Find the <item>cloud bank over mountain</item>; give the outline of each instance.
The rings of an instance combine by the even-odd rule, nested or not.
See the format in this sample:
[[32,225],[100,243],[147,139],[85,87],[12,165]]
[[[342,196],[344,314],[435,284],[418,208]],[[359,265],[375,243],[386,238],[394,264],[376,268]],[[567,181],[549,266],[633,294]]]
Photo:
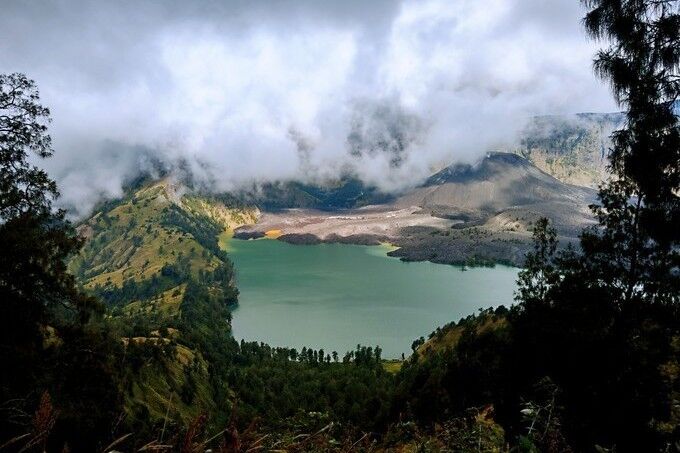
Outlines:
[[317,181],[351,171],[389,191],[419,182],[438,166],[455,161],[472,161],[486,151],[511,143],[530,115],[615,110],[606,87],[594,78],[590,63],[598,44],[587,41],[581,29],[582,8],[574,0],[466,0],[318,2],[313,0],[245,1],[92,2],[79,0],[40,3],[6,0],[0,18],[0,72],[24,72],[38,82],[44,103],[52,109],[55,157],[43,163],[62,187],[63,202],[83,214],[100,198],[118,195],[125,180],[157,161],[169,169],[180,166],[217,191],[256,181],[298,178]]

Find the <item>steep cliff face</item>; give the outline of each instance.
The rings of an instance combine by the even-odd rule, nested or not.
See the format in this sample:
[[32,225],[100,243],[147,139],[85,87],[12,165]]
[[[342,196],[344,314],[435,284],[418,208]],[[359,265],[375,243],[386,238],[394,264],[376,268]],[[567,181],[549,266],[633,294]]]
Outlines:
[[625,118],[622,113],[597,114],[593,113],[583,113],[569,116],[544,116],[533,118],[521,134],[520,143],[515,152],[525,157],[540,169],[566,183],[594,188],[607,177],[607,158],[611,142],[610,137],[613,132],[623,126]]

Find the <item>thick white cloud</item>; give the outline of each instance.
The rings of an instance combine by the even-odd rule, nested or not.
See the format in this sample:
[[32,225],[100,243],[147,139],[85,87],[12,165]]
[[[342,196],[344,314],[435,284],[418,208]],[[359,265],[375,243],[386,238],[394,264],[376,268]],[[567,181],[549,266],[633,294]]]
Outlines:
[[181,162],[198,177],[223,191],[247,181],[296,178],[323,179],[353,168],[364,179],[392,190],[416,182],[435,166],[457,160],[471,160],[488,150],[506,146],[526,119],[535,114],[614,110],[607,89],[592,75],[591,60],[597,44],[586,41],[579,22],[583,12],[575,0],[458,0],[347,2],[289,1],[161,2],[90,2],[77,0],[43,3],[5,0],[0,18],[0,72],[21,71],[36,79],[54,118],[52,132],[57,152],[54,158],[44,163],[63,188],[64,201],[85,213],[98,198],[120,194],[121,183],[155,158],[169,167]]

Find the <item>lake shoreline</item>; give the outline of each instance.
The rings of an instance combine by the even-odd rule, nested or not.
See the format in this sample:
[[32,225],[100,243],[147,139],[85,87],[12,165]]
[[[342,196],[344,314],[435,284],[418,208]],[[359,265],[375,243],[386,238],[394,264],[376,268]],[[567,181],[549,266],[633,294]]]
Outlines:
[[[331,235],[323,239],[315,235],[306,233],[292,233],[269,236],[264,232],[256,231],[236,231],[233,235],[233,239],[242,241],[255,240],[278,240],[292,245],[303,246],[326,244],[339,244],[369,246],[386,246],[389,250],[385,251],[387,255],[405,262],[429,262],[437,264],[466,267],[466,268],[483,267],[487,268],[499,265],[521,268],[524,262],[513,258],[473,256],[467,255],[454,257],[446,253],[440,253],[436,250],[426,249],[419,242],[415,248],[407,241],[381,236],[365,235],[340,236]],[[456,249],[456,244],[448,244],[448,248]]]
[[[233,241],[230,245],[230,257],[235,265],[237,286],[240,292],[239,303],[232,311],[232,327],[235,340],[256,341],[282,347],[313,347],[341,353],[355,349],[357,344],[382,347],[385,359],[400,359],[402,353],[408,356],[413,339],[428,335],[438,327],[467,316],[482,308],[511,304],[518,268],[504,266],[470,269],[463,266],[442,266],[427,262],[404,262],[389,256],[393,246],[385,243],[368,246],[359,244],[323,243],[301,247],[278,240]],[[495,280],[491,288],[488,280]]]

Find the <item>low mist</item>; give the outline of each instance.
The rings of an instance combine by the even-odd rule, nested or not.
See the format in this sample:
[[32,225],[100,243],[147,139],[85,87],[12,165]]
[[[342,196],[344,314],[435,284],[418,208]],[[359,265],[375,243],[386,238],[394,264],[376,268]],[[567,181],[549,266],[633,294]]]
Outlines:
[[530,117],[537,115],[616,110],[605,87],[594,76],[590,64],[597,45],[586,40],[581,25],[582,10],[575,0],[491,0],[483,2],[464,0],[341,2],[296,1],[150,2],[123,1],[103,3],[80,1],[31,2],[8,0],[0,17],[0,72],[24,72],[38,83],[44,104],[52,108],[55,157],[41,163],[60,184],[62,205],[83,216],[101,199],[120,195],[123,183],[143,171],[182,169],[210,190],[225,191],[256,182],[296,179],[318,183],[350,173],[391,192],[419,183],[433,171],[452,162],[476,160],[487,151],[510,148]]

